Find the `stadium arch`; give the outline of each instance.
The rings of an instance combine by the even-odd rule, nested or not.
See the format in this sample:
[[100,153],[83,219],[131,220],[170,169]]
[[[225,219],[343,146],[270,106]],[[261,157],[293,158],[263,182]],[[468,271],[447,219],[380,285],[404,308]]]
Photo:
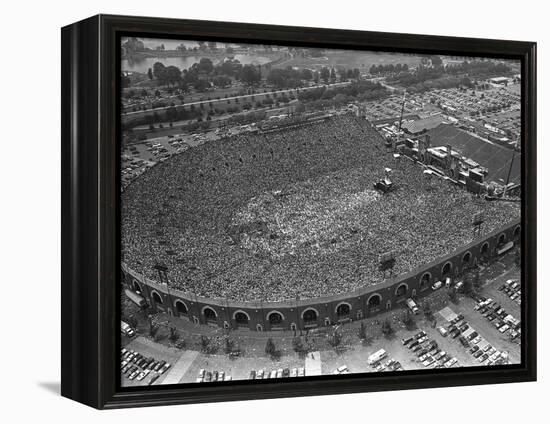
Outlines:
[[472,259],[472,255],[470,251],[468,251],[462,255],[462,265],[463,269],[468,267],[470,264]]
[[188,316],[189,310],[186,304],[181,299],[177,299],[174,303],[174,306],[179,315],[183,314]]
[[277,310],[271,310],[266,316],[269,323],[271,327],[277,327],[282,326],[284,321],[285,321],[285,318],[283,314]]
[[489,242],[485,241],[481,246],[480,251],[480,255],[481,259],[485,260],[488,259],[489,255],[489,246],[490,248]]
[[161,305],[163,304],[163,300],[161,295],[155,290],[151,290],[151,297],[155,305],[159,304]]
[[448,261],[442,266],[441,270],[441,274],[442,278],[444,278],[448,276],[452,271],[453,267],[452,262]]
[[248,327],[250,321],[250,317],[248,313],[242,310],[238,310],[233,313],[233,319],[238,327]]
[[213,322],[217,321],[218,314],[217,313],[212,307],[208,306],[204,306],[201,311],[201,315],[205,318],[206,322]]
[[367,301],[367,306],[369,309],[374,308],[379,308],[382,302],[382,296],[378,293],[374,293],[369,296],[369,297]]
[[420,279],[419,286],[420,291],[422,292],[428,289],[429,289],[431,281],[432,281],[432,275],[430,272],[427,272],[423,273]]
[[520,240],[521,232],[521,226],[519,225],[515,227],[513,232],[513,236],[516,241],[518,241]]
[[[432,262],[420,266],[394,279],[387,279],[375,285],[364,287],[361,291],[331,296],[327,298],[314,298],[302,300],[297,311],[295,301],[266,302],[261,308],[256,302],[227,302],[228,313],[225,319],[231,326],[235,326],[237,320],[227,318],[237,318],[236,313],[242,311],[243,315],[239,320],[243,326],[248,315],[248,329],[262,331],[290,329],[290,324],[295,324],[294,328],[301,330],[322,325],[328,318],[331,323],[337,323],[339,316],[346,316],[348,308],[352,319],[361,319],[359,313],[366,317],[370,317],[385,310],[397,307],[404,298],[397,295],[403,295],[406,287],[406,293],[410,295],[415,288],[417,296],[421,297],[431,292],[431,285],[441,277],[440,272],[462,271],[462,261],[468,258],[468,252],[471,265],[486,255],[489,260],[493,257],[498,239],[512,241],[515,234],[521,233],[520,220],[518,219],[443,257],[437,258]],[[217,300],[204,297],[194,298],[189,293],[171,288],[169,294],[165,286],[158,285],[129,268],[126,264],[122,263],[125,287],[133,291],[140,290],[150,303],[152,308],[168,314],[170,307],[174,315],[184,319],[186,314],[182,313],[187,309],[187,319],[200,324],[224,326],[224,314],[219,308],[225,306]],[[205,313],[206,308],[212,309],[211,313]]]
[[301,315],[302,319],[306,325],[309,324],[318,323],[319,313],[316,309],[312,307],[308,307],[303,311]]
[[407,283],[404,282],[398,285],[398,286],[395,290],[394,294],[398,297],[406,296],[409,290],[409,287]]
[[505,233],[501,233],[498,238],[497,245],[498,248],[506,243],[506,235]]
[[351,315],[351,313],[352,307],[350,303],[346,302],[341,302],[336,306],[335,311],[336,315],[338,319],[349,319]]
[[136,279],[133,279],[132,283],[133,289],[136,293],[140,294],[144,293],[143,292],[141,288],[141,285],[139,283]]

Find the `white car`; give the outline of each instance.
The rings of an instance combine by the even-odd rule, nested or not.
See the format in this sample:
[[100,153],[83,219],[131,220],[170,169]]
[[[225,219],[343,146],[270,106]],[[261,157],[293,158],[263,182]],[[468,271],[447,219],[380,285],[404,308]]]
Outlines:
[[345,365],[338,367],[337,370],[338,373],[343,373],[349,371],[347,366]]
[[438,281],[432,285],[432,290],[435,291],[442,287],[443,286],[443,282],[442,281]]
[[508,325],[504,325],[499,328],[499,332],[503,333],[507,331],[510,327]]
[[459,361],[457,359],[453,357],[444,364],[445,367],[449,368],[451,367]]

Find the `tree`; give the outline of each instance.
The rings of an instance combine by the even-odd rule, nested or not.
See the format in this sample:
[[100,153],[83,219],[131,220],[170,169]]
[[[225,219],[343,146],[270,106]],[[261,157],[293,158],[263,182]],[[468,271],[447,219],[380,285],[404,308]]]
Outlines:
[[448,289],[447,293],[450,300],[454,303],[456,303],[458,300],[458,295],[456,290],[453,286],[452,288]]
[[160,79],[162,83],[167,84],[176,84],[180,82],[182,73],[180,69],[175,66],[167,66],[169,67],[165,67],[161,75]]
[[431,322],[432,321],[434,320],[434,316],[433,311],[429,302],[430,301],[425,301],[423,306],[424,314],[427,320]]
[[299,354],[300,357],[304,357],[307,354],[308,350],[307,346],[303,343],[302,338],[303,337],[298,336],[294,336],[292,342],[292,346],[294,351]]
[[313,74],[313,80],[315,84],[319,83],[320,75],[318,71],[315,71]]
[[201,58],[198,64],[198,70],[205,73],[209,74],[213,71],[214,67],[213,63],[212,62],[209,58]]
[[358,336],[360,340],[362,340],[366,339],[367,336],[366,329],[364,322],[361,322],[360,327],[358,332]]
[[402,317],[402,321],[405,326],[407,330],[411,330],[415,328],[416,324],[411,312],[410,309],[407,308],[404,313]]
[[340,346],[343,338],[341,334],[338,330],[334,330],[329,334],[327,336],[327,340],[329,344],[330,345],[334,348]]
[[153,78],[153,73],[151,68],[149,68],[147,73],[150,80],[153,80],[154,76]]
[[265,353],[273,360],[277,360],[279,359],[281,355],[280,351],[276,348],[275,344],[272,338],[271,337],[267,340],[265,348]]
[[170,326],[170,331],[169,340],[173,343],[175,343],[179,338],[180,337],[179,334],[174,326]]
[[381,330],[384,335],[386,338],[390,338],[394,333],[395,332],[392,326],[390,321],[387,319],[386,318],[382,324],[381,329]]
[[308,81],[312,79],[313,78],[313,74],[311,70],[306,68],[305,68],[301,70],[301,78]]
[[336,73],[334,68],[331,68],[330,74],[330,78],[332,82],[336,81]]
[[249,85],[253,85],[259,83],[261,79],[261,75],[257,68],[253,65],[246,65],[242,67],[242,68],[239,74],[239,79],[245,83]]
[[435,66],[441,66],[443,63],[442,59],[438,56],[432,56],[431,59],[432,65]]
[[159,329],[159,326],[155,323],[151,317],[149,317],[149,336],[154,338],[157,334]]
[[235,340],[234,340],[228,336],[225,339],[224,348],[224,352],[232,357],[235,357],[240,355],[240,349],[237,344]]
[[320,73],[320,77],[324,82],[325,84],[329,82],[328,81],[330,77],[330,72],[328,68],[326,67],[322,67]]
[[294,111],[296,114],[300,114],[304,112],[305,111],[305,107],[302,102],[298,102],[295,104],[295,108]]
[[165,66],[164,64],[160,62],[156,62],[155,64],[154,62],[152,73],[156,79],[161,79],[164,71],[165,70]]

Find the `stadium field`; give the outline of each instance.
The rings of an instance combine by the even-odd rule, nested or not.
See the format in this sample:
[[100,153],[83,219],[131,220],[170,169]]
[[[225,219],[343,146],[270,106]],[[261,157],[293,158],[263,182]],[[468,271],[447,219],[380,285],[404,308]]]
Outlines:
[[[396,250],[395,274],[405,273],[474,240],[471,225],[474,213],[483,212],[486,219],[481,236],[518,217],[520,212],[517,203],[487,202],[443,180],[424,179],[420,166],[404,158],[396,162],[391,153],[385,150],[383,140],[365,120],[345,114],[317,124],[263,134],[240,135],[211,142],[187,150],[156,166],[132,182],[124,192],[122,199],[122,232],[123,260],[133,269],[153,279],[157,278],[153,266],[161,261],[168,266],[170,286],[202,296],[243,301],[268,301],[299,298],[303,299],[348,292],[363,286],[379,283],[385,277],[379,269],[379,255],[390,250]],[[382,177],[387,166],[397,190],[384,195],[373,189],[373,183]]]

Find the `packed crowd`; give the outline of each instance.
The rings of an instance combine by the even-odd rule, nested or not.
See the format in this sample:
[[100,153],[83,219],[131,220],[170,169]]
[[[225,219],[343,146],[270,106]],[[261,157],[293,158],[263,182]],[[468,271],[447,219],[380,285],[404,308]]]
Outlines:
[[[485,234],[519,215],[518,205],[481,201],[467,192],[438,179],[422,181],[422,170],[406,159],[397,164],[383,146],[383,141],[366,121],[348,115],[333,118],[327,122],[263,134],[245,134],[215,141],[190,149],[153,168],[134,181],[123,193],[123,260],[133,269],[153,279],[157,278],[153,266],[159,262],[168,265],[168,276],[172,287],[202,296],[243,301],[273,301],[286,299],[307,298],[346,292],[381,281],[384,277],[379,270],[379,254],[396,249],[395,274],[406,272],[472,241],[472,216],[482,210],[486,220],[482,229]],[[384,167],[394,168],[391,177],[398,189],[385,196],[373,191],[373,183],[384,176]]]

